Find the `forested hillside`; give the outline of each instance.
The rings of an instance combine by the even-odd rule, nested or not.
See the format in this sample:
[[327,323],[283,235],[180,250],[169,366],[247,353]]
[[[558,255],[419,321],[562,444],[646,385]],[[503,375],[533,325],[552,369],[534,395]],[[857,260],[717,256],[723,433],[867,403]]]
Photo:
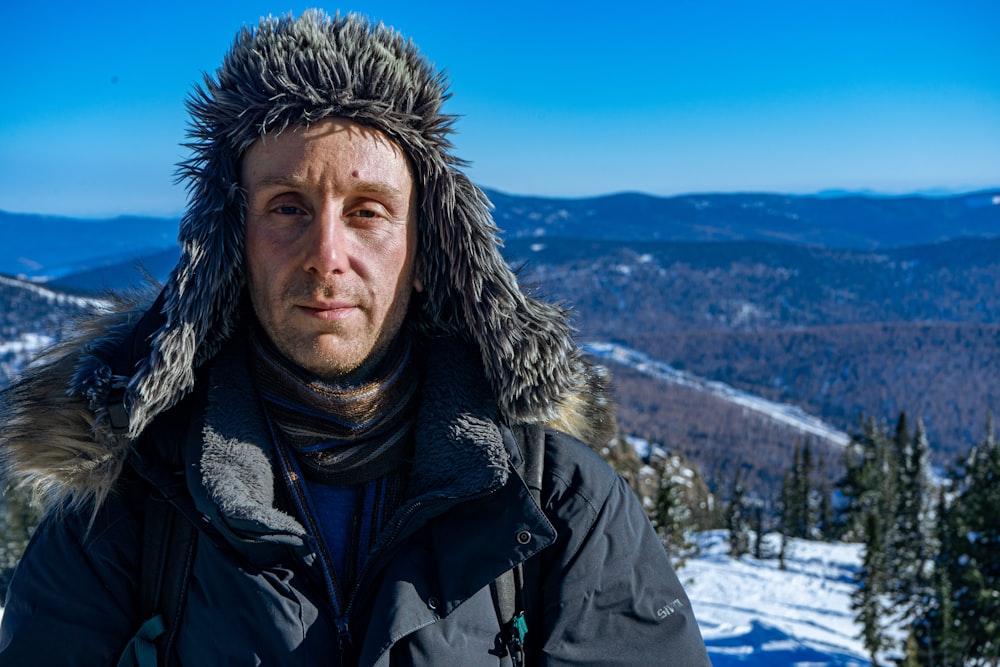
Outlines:
[[[978,440],[989,414],[1000,409],[1000,388],[995,369],[1000,366],[1000,238],[959,239],[926,245],[866,250],[759,242],[681,243],[542,238],[509,240],[506,251],[525,281],[541,293],[572,305],[582,339],[598,341],[617,341],[679,369],[761,396],[798,406],[847,432],[858,432],[861,418],[871,417],[890,424],[903,410],[924,420],[936,465],[946,465]],[[781,477],[795,447],[807,437],[703,392],[663,384],[627,367],[611,364],[622,429],[666,444],[696,463],[717,492],[724,495],[739,468],[751,493],[771,506],[780,493]],[[828,481],[843,475],[842,452],[814,440]]]

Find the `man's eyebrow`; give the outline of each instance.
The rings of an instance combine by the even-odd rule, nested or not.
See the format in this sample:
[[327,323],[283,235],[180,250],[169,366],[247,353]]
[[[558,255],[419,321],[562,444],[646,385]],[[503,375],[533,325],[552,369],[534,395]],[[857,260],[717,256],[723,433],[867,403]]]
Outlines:
[[[296,189],[310,185],[304,178],[294,175],[261,178],[251,185],[255,189],[270,187],[286,187]],[[390,184],[379,181],[369,181],[359,180],[351,183],[351,189],[357,191],[394,196],[399,196],[403,194],[400,189]]]
[[297,176],[292,175],[288,176],[279,176],[262,178],[250,184],[255,188],[268,187],[285,187],[298,188],[305,185],[305,180]]

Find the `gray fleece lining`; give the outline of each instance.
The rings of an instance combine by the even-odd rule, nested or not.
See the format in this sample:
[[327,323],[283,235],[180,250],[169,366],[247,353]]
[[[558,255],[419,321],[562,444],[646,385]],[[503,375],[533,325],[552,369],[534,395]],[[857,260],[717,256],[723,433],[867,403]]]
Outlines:
[[[276,507],[273,450],[268,428],[260,409],[245,361],[244,347],[238,344],[224,351],[213,366],[210,376],[211,387],[205,411],[199,468],[189,467],[189,488],[196,490],[202,486],[208,497],[200,498],[195,490],[195,500],[202,512],[218,512],[233,529],[241,530],[264,525],[271,531],[290,532],[301,536],[305,531],[299,522]],[[201,479],[191,479],[191,475],[198,475]]]
[[410,497],[431,494],[458,498],[498,486],[506,482],[509,466],[498,422],[499,418],[495,400],[483,375],[481,364],[473,347],[452,339],[430,339],[422,347],[424,369],[422,378],[421,399],[416,428],[415,460],[410,483]]
[[[409,499],[460,498],[495,489],[506,482],[509,468],[497,416],[495,402],[480,369],[475,349],[451,339],[431,341],[420,346],[423,357],[421,400],[415,435],[415,454],[408,493]],[[270,433],[256,397],[246,364],[245,347],[236,343],[219,355],[212,368],[200,451],[193,451],[201,465],[187,468],[196,478],[188,478],[200,511],[217,514],[233,529],[240,533],[289,532],[301,536],[305,531],[297,520],[275,507],[276,464]],[[198,488],[205,490],[200,498]]]

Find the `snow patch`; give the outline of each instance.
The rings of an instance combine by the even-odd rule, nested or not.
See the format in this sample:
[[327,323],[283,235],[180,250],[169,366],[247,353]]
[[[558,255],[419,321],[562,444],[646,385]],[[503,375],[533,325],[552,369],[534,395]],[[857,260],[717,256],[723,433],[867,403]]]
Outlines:
[[[757,560],[748,556],[736,561],[729,556],[725,531],[711,531],[698,536],[701,553],[688,561],[679,572],[691,600],[714,667],[758,665],[865,667],[869,666],[850,607],[850,596],[854,588],[852,578],[860,563],[861,545],[789,540],[786,552],[786,570],[780,570],[777,559]],[[771,553],[777,554],[780,536],[772,534],[765,537],[765,544]]]
[[20,354],[33,356],[43,349],[55,342],[54,338],[50,336],[34,333],[23,333],[15,340],[4,342],[0,342],[0,354]]
[[636,452],[636,453],[641,460],[646,460],[649,458],[651,451],[651,444],[648,440],[634,436],[625,436],[625,440]]

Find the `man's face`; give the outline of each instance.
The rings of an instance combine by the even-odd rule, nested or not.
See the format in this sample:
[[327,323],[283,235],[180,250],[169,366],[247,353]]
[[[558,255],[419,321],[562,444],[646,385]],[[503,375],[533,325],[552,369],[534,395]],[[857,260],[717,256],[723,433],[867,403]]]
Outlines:
[[412,289],[422,289],[415,275],[416,237],[416,193],[408,161],[397,144],[381,132],[339,118],[266,136],[252,145],[243,157],[240,180],[248,195],[245,247],[249,292],[256,315],[272,342],[289,360],[327,380],[361,381],[384,354],[404,323]]

